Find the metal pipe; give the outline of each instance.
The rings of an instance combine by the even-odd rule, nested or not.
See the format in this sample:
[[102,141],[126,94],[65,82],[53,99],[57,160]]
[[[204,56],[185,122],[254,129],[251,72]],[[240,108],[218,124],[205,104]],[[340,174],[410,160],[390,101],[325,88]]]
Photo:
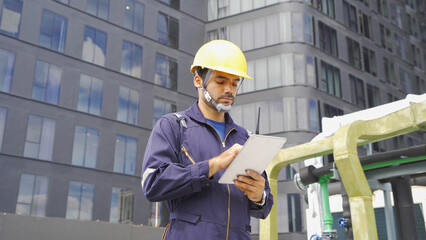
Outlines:
[[323,212],[323,218],[324,226],[326,231],[332,230],[333,222],[333,218],[330,211],[329,200],[328,187],[327,185],[331,176],[329,175],[323,175],[319,180],[320,187]]

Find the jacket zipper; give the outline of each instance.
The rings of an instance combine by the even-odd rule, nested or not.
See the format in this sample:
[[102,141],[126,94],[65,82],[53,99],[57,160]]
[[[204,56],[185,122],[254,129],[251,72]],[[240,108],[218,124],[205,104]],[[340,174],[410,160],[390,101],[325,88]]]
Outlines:
[[182,146],[181,149],[184,153],[189,159],[192,163],[193,164],[195,164],[195,162],[191,157],[185,147]]
[[[230,210],[231,194],[229,184],[227,184],[228,192],[228,216],[227,223],[226,240],[230,239],[229,238],[229,234],[230,222]],[[223,151],[226,146],[225,143],[228,136],[229,136],[230,132],[231,132],[236,128],[232,128],[227,134],[222,142],[222,149]],[[221,141],[221,139],[220,134],[218,132],[211,124],[207,123],[213,129],[214,129],[218,136]]]

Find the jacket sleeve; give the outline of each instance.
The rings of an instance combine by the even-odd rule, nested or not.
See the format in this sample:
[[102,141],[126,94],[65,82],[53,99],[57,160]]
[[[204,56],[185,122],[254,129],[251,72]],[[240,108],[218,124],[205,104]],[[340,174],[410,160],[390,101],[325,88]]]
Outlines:
[[265,219],[268,216],[274,202],[273,200],[273,196],[270,189],[268,179],[267,181],[267,176],[265,172],[263,172],[262,175],[266,180],[265,183],[265,188],[264,190],[266,194],[265,204],[262,206],[260,206],[256,204],[249,200],[250,214],[250,216],[257,218]]
[[178,122],[164,118],[159,119],[152,132],[147,144],[144,156],[142,172],[142,186],[144,194],[149,201],[161,201],[179,198],[196,192],[200,192],[203,186],[206,186],[210,181],[208,178],[209,168],[208,161],[197,162],[196,164],[185,166],[179,162],[179,158],[180,144],[177,136],[180,132],[180,126]]

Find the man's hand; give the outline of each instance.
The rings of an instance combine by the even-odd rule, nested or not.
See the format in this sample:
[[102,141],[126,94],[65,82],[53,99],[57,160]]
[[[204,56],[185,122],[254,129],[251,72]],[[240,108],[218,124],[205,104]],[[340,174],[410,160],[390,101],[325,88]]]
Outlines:
[[261,175],[254,171],[249,170],[245,170],[248,176],[238,176],[238,179],[234,180],[234,182],[235,186],[245,193],[251,201],[255,202],[259,202],[262,201],[265,185],[265,180]]
[[234,145],[220,155],[209,160],[209,178],[213,175],[218,171],[222,169],[226,169],[234,159],[243,147],[242,145],[238,144],[234,144]]

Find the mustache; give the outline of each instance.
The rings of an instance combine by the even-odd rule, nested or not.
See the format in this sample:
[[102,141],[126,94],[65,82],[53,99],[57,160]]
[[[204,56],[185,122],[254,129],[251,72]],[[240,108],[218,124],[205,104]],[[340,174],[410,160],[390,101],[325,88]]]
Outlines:
[[224,95],[220,95],[219,98],[219,99],[226,98],[230,98],[234,100],[234,96],[231,94],[222,94]]

